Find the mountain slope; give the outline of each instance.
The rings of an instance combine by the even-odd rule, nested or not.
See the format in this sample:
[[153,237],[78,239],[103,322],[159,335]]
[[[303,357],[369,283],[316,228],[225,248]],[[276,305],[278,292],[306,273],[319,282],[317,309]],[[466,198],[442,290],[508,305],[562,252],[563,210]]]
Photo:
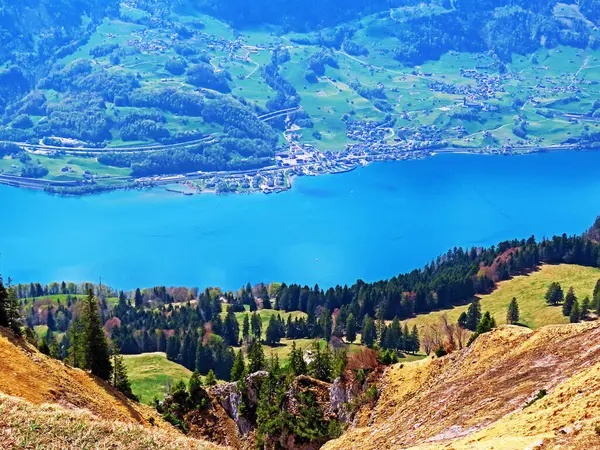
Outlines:
[[82,370],[68,367],[61,362],[42,354],[33,346],[23,339],[16,337],[6,329],[0,328],[0,442],[16,442],[7,448],[28,444],[45,448],[89,448],[94,442],[94,448],[107,448],[103,443],[110,443],[117,448],[219,448],[203,441],[187,438],[162,419],[153,408],[129,400],[111,386]]
[[[600,324],[596,322],[571,325],[552,325],[535,331],[512,326],[504,326],[477,339],[471,347],[440,359],[430,359],[392,367],[380,384],[381,396],[375,409],[362,417],[358,426],[340,438],[325,445],[325,449],[425,448],[493,448],[512,449],[535,448],[543,443],[544,448],[582,448],[600,445],[600,437],[596,434],[597,420],[600,410],[600,345],[596,344],[600,337]],[[527,406],[543,389],[547,392],[546,396]]]
[[82,449],[101,448],[117,448],[121,450],[148,449],[160,449],[181,450],[188,449],[209,450],[222,448],[215,445],[189,438],[173,430],[158,428],[150,429],[144,426],[99,418],[84,410],[73,410],[50,404],[34,405],[21,399],[0,394],[0,448]]

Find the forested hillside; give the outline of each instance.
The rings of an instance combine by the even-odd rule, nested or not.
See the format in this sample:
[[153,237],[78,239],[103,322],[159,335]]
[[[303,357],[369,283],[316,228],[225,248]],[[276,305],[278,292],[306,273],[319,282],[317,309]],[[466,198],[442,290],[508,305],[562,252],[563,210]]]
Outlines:
[[[288,189],[295,175],[335,172],[372,160],[422,157],[439,148],[489,153],[535,151],[542,147],[589,148],[600,142],[597,119],[600,114],[600,93],[594,68],[600,56],[598,36],[598,3],[594,0],[560,3],[555,0],[466,0],[288,1],[269,2],[161,0],[43,1],[3,4],[0,12],[0,142],[0,174],[12,178],[41,178],[50,184],[32,183],[57,193],[83,193],[141,185],[154,176],[207,172],[206,178],[191,185],[192,190],[226,192]],[[220,171],[250,171],[245,180],[221,179]],[[275,156],[302,150],[305,158],[284,163]]]

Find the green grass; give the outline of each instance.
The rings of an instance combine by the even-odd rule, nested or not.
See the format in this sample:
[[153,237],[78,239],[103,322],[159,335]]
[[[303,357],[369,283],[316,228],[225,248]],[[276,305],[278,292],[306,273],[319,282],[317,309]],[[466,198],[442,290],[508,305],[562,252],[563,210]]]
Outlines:
[[[492,294],[480,296],[482,311],[490,311],[498,324],[506,323],[506,309],[513,297],[517,298],[520,312],[520,323],[534,329],[546,325],[568,323],[569,319],[562,315],[562,309],[560,305],[555,307],[547,305],[544,296],[551,282],[559,282],[564,292],[573,287],[580,302],[587,296],[592,297],[593,290],[600,277],[600,269],[573,265],[561,264],[563,265],[544,265],[540,270],[525,276],[519,276],[507,281],[501,282]],[[439,322],[441,315],[446,313],[451,322],[456,322],[461,313],[467,310],[467,305],[446,310],[438,311],[416,317],[407,321],[410,328],[415,324],[420,327]]]
[[168,387],[173,385],[180,381],[188,382],[192,372],[182,366],[167,359],[165,353],[148,353],[137,355],[124,355],[124,360],[133,391],[138,397],[142,403],[151,404],[155,397],[163,399],[168,390]]

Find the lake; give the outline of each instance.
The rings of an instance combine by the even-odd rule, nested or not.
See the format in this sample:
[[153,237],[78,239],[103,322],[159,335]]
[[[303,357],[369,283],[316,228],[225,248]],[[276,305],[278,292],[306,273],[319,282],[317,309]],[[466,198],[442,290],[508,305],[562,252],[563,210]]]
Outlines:
[[0,219],[0,272],[18,282],[65,280],[104,282],[122,290],[156,285],[215,286],[233,290],[246,283],[281,281],[324,286],[354,282],[358,278],[371,282],[417,268],[454,246],[489,246],[505,239],[582,233],[600,212],[600,152],[558,152],[514,157],[462,155],[441,155],[423,160],[377,163],[346,174],[296,179],[293,189],[285,193],[218,196],[208,194],[191,197],[168,193],[161,189],[145,191],[121,191],[85,197],[67,198],[0,185],[3,213]]

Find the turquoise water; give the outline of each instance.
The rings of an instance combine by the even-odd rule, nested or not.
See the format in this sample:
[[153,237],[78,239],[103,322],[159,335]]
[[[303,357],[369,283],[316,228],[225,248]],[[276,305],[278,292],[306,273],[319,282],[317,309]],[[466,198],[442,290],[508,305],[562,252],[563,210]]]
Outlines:
[[339,283],[353,283],[358,277],[370,282],[419,267],[454,246],[481,246],[495,244],[504,239],[583,232],[600,212],[600,152],[554,153],[513,157],[457,155],[443,155],[423,160],[374,164],[347,174],[297,179],[292,190],[279,195],[183,196],[161,190],[121,192],[75,198],[65,198],[0,185],[3,212],[0,222],[0,272],[18,282],[64,280],[99,280],[124,289],[156,285],[219,286],[232,290],[249,281],[282,281],[327,286]]

